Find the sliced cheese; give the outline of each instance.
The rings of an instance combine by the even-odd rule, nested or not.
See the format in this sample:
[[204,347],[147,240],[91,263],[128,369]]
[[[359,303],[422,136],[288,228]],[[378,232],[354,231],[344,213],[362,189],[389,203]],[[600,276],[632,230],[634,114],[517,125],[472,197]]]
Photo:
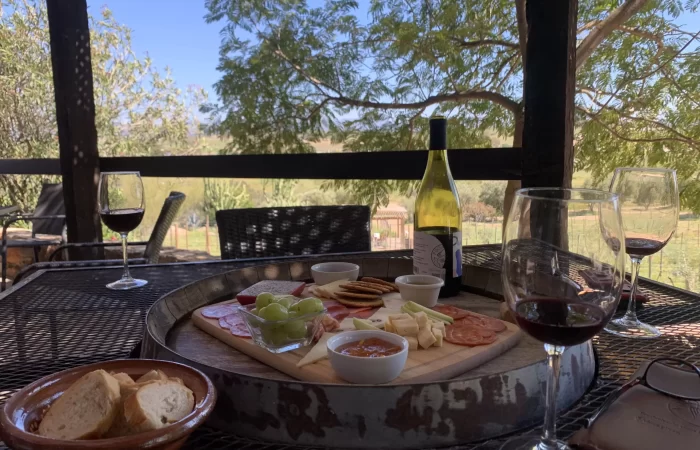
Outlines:
[[390,332],[392,333],[396,333],[396,331],[393,325],[390,321],[387,321],[384,325],[384,331]]
[[404,313],[401,313],[397,314],[392,314],[387,317],[393,322],[399,320],[413,319],[412,318],[409,314]]
[[416,321],[418,323],[419,329],[421,329],[429,326],[430,322],[427,315],[423,312],[418,312],[413,315],[413,317]]
[[408,341],[409,351],[418,350],[418,341],[416,337],[410,336],[408,336],[404,338]]
[[417,337],[419,344],[422,348],[426,349],[430,347],[437,341],[436,337],[432,333],[431,329],[426,327],[420,330]]
[[383,329],[385,323],[389,320],[389,316],[400,314],[400,310],[391,308],[381,307],[369,318],[373,325]]
[[329,338],[333,336],[333,333],[324,333],[314,347],[297,363],[297,367],[302,367],[306,365],[311,364],[324,359],[328,357],[327,348],[327,342]]
[[340,284],[346,284],[349,280],[345,279],[343,280],[338,280],[324,285],[318,286],[314,286],[313,290],[317,296],[320,296],[327,299],[334,299],[334,294],[342,291],[345,289],[340,288]]
[[437,347],[442,347],[443,345],[443,341],[444,335],[443,331],[438,328],[434,327],[433,326],[432,331],[432,332],[436,340],[435,344],[433,344]]
[[393,293],[384,294],[382,297],[385,307],[389,309],[400,311],[402,306],[406,304],[407,302],[401,298],[400,294],[392,292]]
[[431,328],[434,329],[438,329],[442,331],[443,337],[445,334],[445,323],[441,321],[431,321]]
[[419,329],[418,324],[412,317],[407,319],[401,319],[397,320],[391,319],[391,323],[396,333],[402,336],[414,336],[418,335]]

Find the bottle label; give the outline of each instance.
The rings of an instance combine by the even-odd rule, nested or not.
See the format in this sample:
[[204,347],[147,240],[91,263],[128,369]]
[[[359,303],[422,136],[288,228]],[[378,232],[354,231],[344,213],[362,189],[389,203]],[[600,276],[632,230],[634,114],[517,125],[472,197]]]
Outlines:
[[461,278],[462,274],[462,235],[461,230],[452,234],[452,245],[451,252],[453,260],[452,269],[453,267],[453,272],[452,277],[454,278],[458,277]]
[[445,249],[442,243],[434,235],[419,231],[414,231],[414,248],[413,252],[414,274],[420,274],[431,275],[445,280]]

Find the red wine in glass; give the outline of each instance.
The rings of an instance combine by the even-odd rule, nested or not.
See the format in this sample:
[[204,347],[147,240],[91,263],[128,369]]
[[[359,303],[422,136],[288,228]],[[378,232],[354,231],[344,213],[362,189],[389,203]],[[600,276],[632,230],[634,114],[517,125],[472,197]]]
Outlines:
[[518,324],[525,332],[540,341],[548,344],[564,346],[578,345],[590,339],[601,331],[610,318],[601,308],[595,305],[566,299],[542,298],[521,300],[516,306],[515,317]]
[[119,209],[103,211],[100,214],[102,220],[108,228],[118,233],[128,233],[136,229],[141,222],[145,211],[141,208],[128,208],[126,209]]
[[625,238],[626,254],[638,257],[645,257],[659,252],[666,244],[666,242],[654,239],[640,238]]

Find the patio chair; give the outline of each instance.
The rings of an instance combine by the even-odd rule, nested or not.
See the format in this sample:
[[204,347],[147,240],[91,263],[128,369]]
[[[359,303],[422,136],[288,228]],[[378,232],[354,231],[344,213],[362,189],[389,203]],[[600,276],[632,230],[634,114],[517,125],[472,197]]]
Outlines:
[[[158,262],[162,246],[169,229],[186,197],[183,193],[172,191],[166,199],[148,241],[142,242],[128,242],[128,246],[146,246],[141,257],[129,259],[129,265],[146,264],[154,264]],[[14,284],[34,272],[43,269],[93,267],[116,266],[124,264],[122,259],[75,261],[54,261],[57,255],[69,248],[121,247],[122,242],[73,243],[65,244],[57,248],[49,257],[49,262],[36,263],[26,267],[15,276]]]
[[[63,196],[62,184],[43,183],[35,210],[31,213],[10,214],[3,216],[2,243],[0,250],[0,256],[2,260],[2,280],[0,284],[0,290],[4,291],[6,287],[7,267],[7,254],[9,248],[32,248],[35,264],[39,259],[39,251],[42,246],[57,245],[65,243],[65,210]],[[7,231],[11,224],[21,221],[31,222],[31,239],[22,240],[18,239],[8,240]],[[51,238],[38,239],[36,235],[49,235]]]
[[222,259],[232,259],[333,253],[340,252],[359,252],[371,250],[370,231],[370,209],[366,206],[310,206],[308,207],[280,207],[224,210],[216,211],[216,218],[219,234]]

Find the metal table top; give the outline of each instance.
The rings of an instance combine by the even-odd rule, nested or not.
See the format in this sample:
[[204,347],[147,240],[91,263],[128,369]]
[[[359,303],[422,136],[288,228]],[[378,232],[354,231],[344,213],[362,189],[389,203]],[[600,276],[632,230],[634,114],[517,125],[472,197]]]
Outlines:
[[[129,291],[111,291],[103,287],[120,276],[122,268],[92,268],[42,271],[34,274],[0,296],[0,312],[3,318],[0,328],[0,403],[26,384],[51,373],[80,365],[131,356],[142,337],[145,313],[150,306],[164,294],[196,280],[247,265],[257,265],[271,260],[250,260],[171,264],[133,267],[132,275],[148,280],[149,284],[143,288]],[[639,313],[640,319],[659,327],[664,334],[662,338],[650,341],[623,339],[603,332],[594,340],[600,359],[600,376],[594,388],[572,409],[560,414],[559,427],[562,438],[572,433],[599,407],[605,396],[630,376],[643,361],[659,356],[671,355],[700,363],[700,354],[696,350],[700,342],[700,295],[645,280],[641,280],[641,287],[650,299]],[[293,447],[247,440],[206,428],[196,431],[184,447],[193,450],[239,448],[262,450],[287,450]],[[500,245],[466,247],[463,254],[465,263],[497,270],[500,259]],[[500,440],[454,448],[483,450],[499,448]],[[372,253],[376,256],[410,257],[410,251]],[[0,450],[7,449],[0,442]]]

